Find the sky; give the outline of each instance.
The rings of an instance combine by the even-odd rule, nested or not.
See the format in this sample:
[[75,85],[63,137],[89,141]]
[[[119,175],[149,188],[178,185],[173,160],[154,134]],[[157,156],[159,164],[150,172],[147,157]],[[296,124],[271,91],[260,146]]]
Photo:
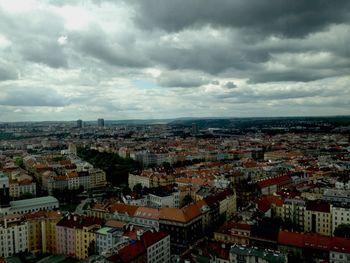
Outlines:
[[0,121],[91,120],[102,118],[109,120],[174,118],[179,117],[232,117],[350,115],[350,0],[309,0],[305,1],[285,0],[146,0],[98,0],[94,1],[56,0],[0,0]]

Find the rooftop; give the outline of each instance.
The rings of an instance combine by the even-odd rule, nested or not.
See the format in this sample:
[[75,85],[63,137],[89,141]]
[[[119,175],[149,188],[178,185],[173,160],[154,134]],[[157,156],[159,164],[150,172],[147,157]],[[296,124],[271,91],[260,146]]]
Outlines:
[[233,254],[244,256],[253,256],[261,258],[271,263],[285,263],[286,261],[286,257],[282,254],[276,253],[278,252],[268,250],[264,250],[253,247],[246,247],[234,245],[231,248],[230,253]]
[[22,200],[15,201],[11,201],[10,204],[11,208],[13,209],[17,209],[34,206],[52,203],[57,203],[58,205],[58,200],[54,197],[50,196],[46,196],[44,197],[40,197]]

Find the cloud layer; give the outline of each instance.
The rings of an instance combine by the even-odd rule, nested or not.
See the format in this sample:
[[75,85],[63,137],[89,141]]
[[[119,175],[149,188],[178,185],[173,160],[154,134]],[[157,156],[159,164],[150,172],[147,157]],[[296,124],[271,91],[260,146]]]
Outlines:
[[24,1],[5,0],[0,2],[0,121],[95,119],[102,116],[107,119],[162,118],[190,116],[222,116],[243,117],[247,116],[326,115],[350,114],[350,48],[350,1],[338,0],[336,5],[329,0],[292,1],[227,0],[211,1],[194,0],[164,1],[78,1],[44,1],[32,0]]

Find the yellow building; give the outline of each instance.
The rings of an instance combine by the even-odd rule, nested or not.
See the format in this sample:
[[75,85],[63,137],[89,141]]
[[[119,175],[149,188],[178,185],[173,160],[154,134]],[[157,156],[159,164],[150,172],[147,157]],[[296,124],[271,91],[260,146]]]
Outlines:
[[28,222],[28,250],[35,253],[40,252],[45,253],[47,252],[52,253],[56,253],[56,225],[58,221],[63,217],[58,211],[37,211],[39,212],[32,213],[25,215],[26,219]]
[[319,201],[311,201],[313,202],[309,202],[306,206],[304,220],[304,231],[306,232],[310,232],[317,233],[322,235],[331,236],[332,234],[332,221],[331,206],[330,204]]
[[75,252],[75,256],[76,258],[81,260],[85,259],[89,257],[89,253],[93,253],[95,252],[96,242],[96,230],[100,228],[101,226],[100,224],[96,224],[95,220],[87,220],[90,218],[85,218],[82,222],[82,227],[80,228],[76,228],[75,233],[76,237]]

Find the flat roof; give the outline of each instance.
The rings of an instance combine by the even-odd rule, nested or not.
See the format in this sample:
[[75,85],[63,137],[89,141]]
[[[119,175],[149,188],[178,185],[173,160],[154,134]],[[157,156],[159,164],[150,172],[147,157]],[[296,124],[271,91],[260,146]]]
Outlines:
[[96,233],[104,235],[107,235],[109,233],[118,232],[116,231],[120,232],[119,230],[114,228],[108,227],[104,227],[100,228],[100,229],[96,231]]
[[109,227],[105,227],[101,228],[97,231],[95,232],[100,234],[107,235],[109,231],[109,230],[113,229]]
[[43,197],[40,197],[28,199],[13,201],[10,202],[11,209],[16,209],[24,207],[40,205],[51,203],[55,203],[54,202],[58,203],[58,201],[55,197],[51,196],[47,196]]

